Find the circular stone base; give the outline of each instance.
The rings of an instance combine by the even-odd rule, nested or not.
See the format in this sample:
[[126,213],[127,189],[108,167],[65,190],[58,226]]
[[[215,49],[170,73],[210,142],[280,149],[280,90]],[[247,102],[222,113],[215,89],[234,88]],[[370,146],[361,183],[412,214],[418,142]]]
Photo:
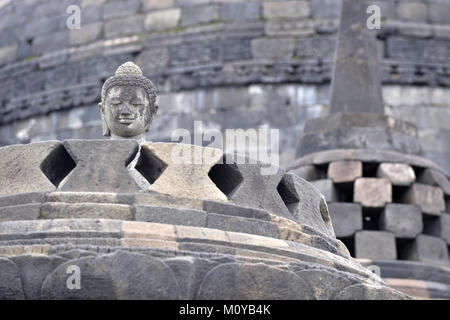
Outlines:
[[[383,281],[351,258],[346,258],[303,244],[266,237],[212,229],[143,222],[96,219],[63,219],[5,222],[0,223],[0,287],[5,288],[0,294],[3,299],[229,299],[406,299],[406,296],[386,286]],[[73,289],[77,284],[79,278],[79,289]]]

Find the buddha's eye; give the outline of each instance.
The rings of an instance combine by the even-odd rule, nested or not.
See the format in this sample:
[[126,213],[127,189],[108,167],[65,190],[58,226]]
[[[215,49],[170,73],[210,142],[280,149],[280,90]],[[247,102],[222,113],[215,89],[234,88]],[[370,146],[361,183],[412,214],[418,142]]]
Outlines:
[[141,100],[135,100],[130,103],[133,105],[137,105],[135,106],[141,105],[142,105],[142,104]]
[[111,100],[111,104],[116,105],[117,105],[121,104],[121,101],[116,99],[112,99],[114,100]]

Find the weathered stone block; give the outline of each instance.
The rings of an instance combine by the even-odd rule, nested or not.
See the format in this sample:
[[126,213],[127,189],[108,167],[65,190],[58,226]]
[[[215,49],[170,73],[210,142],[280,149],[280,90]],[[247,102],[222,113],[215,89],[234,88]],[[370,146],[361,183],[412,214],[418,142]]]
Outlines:
[[284,170],[276,166],[260,163],[255,160],[250,161],[249,158],[227,154],[224,158],[224,164],[219,164],[213,167],[209,174],[211,178],[223,193],[227,195],[228,199],[237,204],[266,210],[273,214],[289,218],[293,217],[287,208],[285,203],[278,192],[277,188],[284,174]]
[[[202,228],[183,226],[174,226],[176,236],[178,242],[194,242],[215,243],[220,242],[225,243],[230,240],[228,234],[222,230],[207,228]],[[249,237],[252,235],[248,235]]]
[[[97,217],[94,219],[68,219],[42,220],[16,221],[4,222],[0,223],[0,240],[14,240],[23,238],[24,230],[27,230],[27,234],[32,234],[38,232],[41,239],[56,238],[62,239],[65,237],[69,238],[73,237],[73,234],[79,232],[87,232],[95,237],[110,237],[119,238],[122,236],[121,229],[122,221],[116,220],[109,220],[99,219]],[[44,229],[46,233],[42,233]],[[32,236],[36,238],[38,236]]]
[[33,55],[39,56],[45,53],[54,52],[61,50],[61,48],[67,47],[69,43],[69,30],[65,30],[47,34],[45,34],[37,37],[33,40],[31,50]]
[[325,131],[332,131],[341,128],[364,128],[371,129],[376,128],[386,130],[387,128],[392,130],[409,136],[416,137],[417,135],[417,128],[411,123],[382,114],[373,114],[357,112],[343,111],[336,112],[326,117],[321,117],[312,119],[306,123],[304,129],[305,133],[319,133]]
[[[311,59],[316,60],[321,59],[325,60],[332,61],[335,49],[336,41],[336,36],[313,36],[311,37],[301,37],[298,39],[297,56],[301,59]],[[304,26],[301,30],[308,31],[308,26]],[[314,24],[312,27],[315,28]]]
[[39,300],[40,298],[42,284],[46,276],[54,270],[61,264],[67,260],[57,256],[55,257],[32,255],[21,255],[23,256],[12,257],[11,260],[16,264],[19,269],[21,278],[22,280],[24,293],[27,300]]
[[[192,198],[210,200],[219,200],[226,201],[227,197],[214,183],[208,175],[211,169],[222,157],[223,152],[219,149],[195,146],[193,145],[170,143],[146,143],[141,146],[141,153],[142,163],[147,163],[139,171],[144,175],[152,183],[149,190],[178,197]],[[160,174],[160,176],[155,176],[155,174]]]
[[271,217],[269,213],[263,210],[253,208],[238,206],[229,203],[225,203],[217,201],[203,201],[203,209],[209,213],[214,213],[227,215],[234,216],[239,216],[247,218],[251,218],[268,221],[271,221]]
[[328,203],[328,207],[336,237],[349,237],[354,235],[358,231],[363,229],[363,225],[362,210],[361,205],[354,203],[339,203]]
[[285,174],[278,187],[278,192],[282,197],[287,207],[298,223],[304,226],[308,226],[333,238],[335,237],[335,235],[325,198],[318,189],[303,179],[291,173]]
[[411,166],[407,164],[399,163],[381,163],[377,170],[377,176],[380,178],[385,178],[389,180],[393,185],[406,186],[411,185],[415,180],[415,173]]
[[396,245],[395,238],[393,234],[389,232],[379,231],[358,231],[355,236],[355,257],[360,258],[376,260],[395,260],[397,257]]
[[290,171],[291,172],[304,179],[308,181],[318,180],[321,179],[326,178],[326,175],[318,169],[313,165],[306,165]]
[[220,60],[220,42],[214,41],[204,41],[194,40],[192,41],[187,41],[177,45],[173,45],[169,47],[169,52],[170,60],[169,65],[178,67],[183,66],[190,66],[198,64],[202,64]]
[[429,39],[427,38],[433,37],[433,30],[432,25],[427,24],[423,23],[415,23],[411,26],[411,22],[397,22],[393,23],[393,28],[398,25],[398,34],[402,36]]
[[[123,221],[122,226],[122,237],[128,239],[153,239],[169,241],[176,241],[177,237],[177,233],[175,231],[175,227],[174,225],[154,223],[137,222],[133,221]],[[185,227],[189,229],[190,231],[189,227]]]
[[432,22],[437,23],[448,24],[450,15],[450,3],[447,3],[449,2],[444,0],[438,1],[440,0],[433,0],[435,1],[430,1],[428,4],[428,8],[429,18]]
[[54,202],[77,203],[113,203],[132,204],[134,199],[134,195],[130,194],[105,193],[89,192],[65,192],[55,191],[57,192],[47,193],[44,201],[41,202]]
[[[329,271],[331,270],[309,270],[307,269],[302,271],[296,270],[292,268],[294,272],[309,284],[310,284],[314,291],[317,300],[321,300],[334,299],[335,294],[339,295],[340,291],[349,286],[355,283],[354,281],[345,278],[340,275]],[[324,288],[323,290],[318,288],[320,287]]]
[[141,15],[137,15],[135,16],[123,17],[110,20],[105,22],[104,27],[104,35],[106,39],[123,36],[128,36],[142,33],[144,29],[144,17]]
[[448,213],[443,213],[440,217],[433,219],[430,221],[426,222],[425,227],[425,233],[433,235],[442,238],[446,241],[449,246],[450,244],[450,214]]
[[362,177],[363,172],[362,167],[362,162],[358,161],[334,161],[329,164],[328,171],[328,178],[332,179],[334,183],[338,183],[353,182],[357,178]]
[[445,241],[439,238],[431,236],[425,235],[419,235],[414,241],[413,243],[403,249],[403,250],[400,254],[401,258],[409,260],[419,261],[427,263],[436,264],[449,264],[449,259],[447,245]]
[[136,206],[135,220],[140,221],[162,223],[177,225],[182,225],[204,227],[206,226],[206,212],[199,210],[195,210],[172,208],[168,207],[152,206]]
[[[221,45],[222,57],[223,61],[227,61],[244,60],[251,59],[251,45],[250,38],[246,37],[229,37],[221,40]],[[244,97],[244,99],[240,98],[239,103],[242,104],[243,102],[248,97]],[[225,98],[233,100],[233,98],[233,97],[227,94]],[[234,99],[239,99],[237,98],[241,96],[238,94]],[[234,104],[233,106],[240,105],[238,104]],[[230,100],[228,103],[232,103]],[[223,99],[218,98],[222,101]],[[236,92],[236,90],[233,91]]]
[[414,2],[400,2],[397,7],[397,14],[400,19],[409,21],[420,22],[425,22],[428,17],[428,9],[426,3]]
[[165,1],[157,0],[142,0],[142,7],[144,12],[151,11],[149,10],[165,9],[170,8],[174,6],[174,0],[163,0]]
[[46,175],[42,172],[41,167],[45,159],[51,154],[57,151],[62,145],[58,142],[45,142],[26,145],[16,145],[0,148],[0,157],[2,160],[0,174],[0,196],[5,196],[19,193],[52,191],[57,188],[53,185]]
[[13,62],[16,57],[16,53],[18,49],[17,43],[9,46],[0,47],[0,65],[11,62],[12,60]]
[[334,202],[338,201],[338,194],[332,180],[330,179],[323,179],[319,180],[313,181],[310,183],[321,192],[324,196],[326,201],[329,202]]
[[107,20],[108,19],[120,17],[125,16],[130,16],[138,12],[140,5],[141,0],[116,0],[114,1],[110,1],[106,3],[103,7],[103,19]]
[[41,204],[25,204],[23,205],[18,205],[3,207],[0,208],[0,221],[28,220],[35,220],[39,218]]
[[24,204],[37,203],[41,203],[45,201],[46,197],[46,193],[42,192],[43,193],[39,192],[34,193],[27,193],[8,196],[4,197],[0,197],[0,207],[12,206]]
[[443,192],[439,187],[435,187],[418,183],[414,183],[407,191],[404,196],[404,202],[419,205],[424,213],[435,215],[439,215],[445,211],[445,204]]
[[228,216],[220,214],[210,213],[212,214],[208,214],[207,223],[206,227],[226,231],[238,232],[278,238],[279,236],[278,226],[270,222],[264,221],[248,218]]
[[189,256],[184,257],[180,256],[163,260],[172,270],[181,289],[180,296],[181,299],[194,299],[199,283],[209,269],[216,265],[212,263],[208,263],[206,267],[203,263],[205,260],[196,259],[196,258]]
[[183,27],[192,26],[197,24],[210,22],[219,20],[219,7],[216,5],[207,5],[205,6],[192,6],[182,7],[181,18],[180,25]]
[[[63,142],[66,149],[77,164],[75,168],[64,180],[58,188],[63,191],[80,191],[103,192],[133,192],[140,189],[130,174],[127,168],[138,152],[138,143],[134,140],[67,140]],[[109,166],[105,166],[106,162]]]
[[312,14],[315,19],[334,19],[339,17],[339,14],[341,10],[341,3],[340,1],[332,0],[312,0],[310,1],[311,5],[311,8]]
[[[204,5],[213,2],[218,2],[220,3],[224,1],[208,0],[177,0],[177,5],[181,7],[187,6],[191,6]],[[225,2],[227,2],[226,0]]]
[[31,19],[24,27],[22,36],[25,38],[33,38],[48,33],[56,32],[61,26],[61,16],[55,16],[51,17],[46,17],[39,19]]
[[175,9],[170,9],[153,12],[146,15],[145,20],[145,30],[150,31],[160,31],[177,27],[180,19],[181,14],[181,10],[178,8],[173,8]]
[[[134,202],[131,202],[135,205],[144,205],[169,207],[180,208],[185,208],[199,210],[203,210],[203,201],[198,199],[178,198],[180,197],[175,198],[168,195],[161,194],[157,193],[137,193],[132,195]],[[123,203],[122,197],[127,195],[120,195],[119,198]]]
[[95,4],[99,5],[103,5],[106,1],[107,0],[82,0],[81,2],[81,6],[83,7],[90,6]]
[[[103,255],[96,257],[86,257],[74,260],[61,265],[52,273],[47,276],[42,286],[41,299],[47,299],[135,299],[175,299],[179,298],[179,289],[178,284],[172,272],[168,266],[160,260],[152,257],[141,254],[122,251],[118,251],[110,255]],[[76,265],[82,270],[87,279],[91,279],[91,281],[86,281],[80,290],[67,290],[67,269],[70,264]]]
[[392,202],[392,186],[388,179],[382,178],[359,178],[355,181],[354,188],[354,202],[361,203],[363,207],[376,208],[382,207],[387,204]]
[[136,61],[137,64],[140,65],[144,73],[153,71],[156,69],[161,68],[167,66],[169,59],[169,53],[167,47],[159,47],[157,48],[153,48],[143,51],[137,56]]
[[88,43],[93,41],[99,38],[100,35],[102,30],[102,23],[94,23],[87,25],[83,25],[81,29],[78,30],[76,29],[70,31],[70,44],[73,45],[79,45]]
[[385,208],[380,217],[379,223],[380,229],[391,232],[395,235],[396,238],[414,238],[423,231],[423,227],[422,216],[421,211],[419,207],[415,205],[395,204],[388,204]]
[[81,7],[83,12],[82,19],[82,25],[85,24],[91,24],[96,23],[101,21],[102,12],[103,10],[103,6],[101,2],[99,2],[95,1],[95,2],[85,5]]
[[260,38],[252,40],[251,44],[252,48],[252,54],[254,58],[261,59],[289,59],[293,57],[294,52],[296,45],[294,38]]
[[285,1],[281,2],[263,2],[263,16],[266,18],[279,18],[283,17],[290,18],[297,18],[306,17],[310,15],[310,9],[308,1]]
[[130,206],[126,205],[116,204],[92,203],[57,203],[49,202],[42,205],[40,213],[40,218],[47,219],[89,218],[115,219],[120,220],[133,220],[133,214]]
[[0,258],[0,270],[2,270],[0,273],[0,299],[5,300],[17,300],[25,298],[20,273],[15,263],[5,258]]
[[420,175],[417,179],[418,182],[425,184],[434,185],[432,186],[440,187],[446,195],[450,195],[450,182],[449,180],[444,174],[437,170],[432,168],[426,168]]
[[260,9],[261,5],[259,1],[249,1],[251,2],[233,3],[222,3],[220,10],[220,17],[224,20],[233,21],[237,21],[254,20],[260,18]]
[[[314,118],[309,120],[305,123],[304,132],[297,149],[297,155],[302,156],[314,152],[332,149],[371,149],[394,150],[413,154],[417,154],[421,152],[421,147],[416,130],[411,124],[383,115],[358,113],[352,112],[338,112],[325,117]],[[348,90],[343,87],[343,91]],[[363,102],[363,97],[359,97]],[[346,99],[344,96],[339,98]],[[373,105],[375,109],[375,103]]]
[[401,292],[388,289],[386,287],[366,284],[356,284],[346,288],[337,294],[335,297],[338,300],[406,300],[410,299],[408,296]]
[[[269,20],[265,22],[265,26],[264,31],[266,35],[271,36],[302,36],[313,35],[315,32],[314,28],[315,26],[314,21],[310,20],[302,20],[298,21],[294,20]],[[308,50],[313,51],[313,48],[307,48],[306,46],[300,45],[298,51],[302,53],[298,57],[303,57],[305,56],[304,52]],[[317,58],[317,54],[315,57]]]
[[[399,59],[412,61],[414,60],[418,61],[422,60],[429,61],[444,61],[448,55],[450,48],[448,41],[424,39],[409,37],[392,36],[387,39],[387,49],[389,57]],[[436,110],[435,113],[442,113],[442,110]],[[440,122],[440,119],[434,119],[434,121]],[[433,51],[428,49],[433,48]]]
[[[230,263],[223,264],[213,269],[207,274],[202,282],[196,297],[201,300],[209,300],[224,299],[229,300],[242,299],[246,300],[271,299],[306,300],[313,299],[314,292],[309,284],[304,280],[292,272],[280,269],[263,264],[245,264]],[[278,288],[274,291],[270,288]]]
[[397,3],[389,0],[388,1],[384,0],[372,0],[368,2],[368,5],[376,5],[380,7],[381,13],[381,19],[384,20],[391,20],[389,19],[395,20],[397,17]]

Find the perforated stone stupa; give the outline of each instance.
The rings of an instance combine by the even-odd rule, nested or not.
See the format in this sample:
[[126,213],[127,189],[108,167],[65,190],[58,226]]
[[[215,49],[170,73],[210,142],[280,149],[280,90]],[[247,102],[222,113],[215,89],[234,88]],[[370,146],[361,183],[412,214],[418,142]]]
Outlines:
[[450,182],[445,170],[422,156],[422,149],[418,139],[416,127],[410,123],[384,115],[374,36],[365,26],[364,8],[355,1],[344,0],[333,78],[331,107],[329,116],[310,120],[306,123],[298,148],[298,159],[290,166],[291,172],[308,180],[324,194],[327,201],[336,236],[346,244],[353,256],[366,265],[378,265],[381,269],[381,276],[394,287],[416,297],[450,299],[450,262],[449,257],[450,235]]
[[[249,164],[249,158],[239,157],[225,161],[221,150],[203,147],[170,143],[138,142],[139,133],[148,128],[155,114],[154,101],[145,89],[150,83],[139,74],[125,78],[119,73],[114,85],[105,85],[105,97],[100,106],[104,116],[104,133],[111,131],[112,140],[64,140],[0,147],[0,298],[5,299],[409,299],[406,295],[388,287],[384,281],[351,257],[346,247],[336,238],[324,196],[312,185],[296,175],[274,166],[271,175],[262,175],[264,163]],[[80,269],[81,283],[80,288],[68,286],[68,270]],[[174,161],[174,155],[184,154],[184,162]],[[192,161],[199,154],[202,162]],[[135,71],[136,66],[128,64]]]

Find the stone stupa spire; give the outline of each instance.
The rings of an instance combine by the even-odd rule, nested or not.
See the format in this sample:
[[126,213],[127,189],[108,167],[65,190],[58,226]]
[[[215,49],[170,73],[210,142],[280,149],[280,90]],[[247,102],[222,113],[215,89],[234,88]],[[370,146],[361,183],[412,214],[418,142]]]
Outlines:
[[[394,277],[393,287],[417,297],[448,299],[450,292],[446,278],[450,280],[450,261],[448,250],[450,243],[450,181],[445,171],[434,163],[421,156],[422,150],[416,127],[412,124],[384,113],[378,58],[374,35],[367,27],[366,2],[361,0],[343,0],[340,28],[334,64],[329,115],[307,120],[297,148],[297,158],[289,167],[291,172],[309,181],[325,196],[336,237],[345,243],[353,257],[380,271],[381,276],[389,281]],[[442,275],[437,281],[436,273]]]
[[367,28],[367,20],[370,16],[366,13],[367,3],[363,1],[349,0],[343,0],[340,27],[333,69],[329,115],[325,117],[309,119],[305,124],[303,133],[297,146],[297,156],[304,156],[311,153],[328,150],[339,149],[363,149],[392,150],[412,154],[422,154],[422,149],[417,134],[417,128],[411,123],[385,115],[377,50],[375,32]]
[[364,1],[347,0],[343,0],[341,18],[332,79],[332,85],[330,107],[330,113],[345,112],[358,112],[383,114],[384,111],[381,84],[375,34],[375,30],[369,30],[366,23],[368,17],[365,8]]

